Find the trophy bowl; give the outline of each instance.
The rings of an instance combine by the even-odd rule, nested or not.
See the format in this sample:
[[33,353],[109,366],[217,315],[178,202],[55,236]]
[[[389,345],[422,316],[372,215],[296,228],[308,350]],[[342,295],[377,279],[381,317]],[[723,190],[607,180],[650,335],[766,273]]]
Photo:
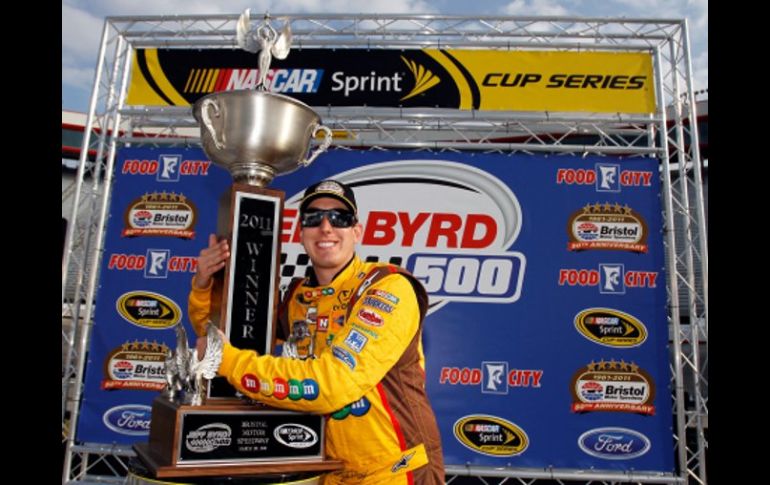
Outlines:
[[[193,113],[201,128],[201,138],[203,149],[212,162],[228,170],[236,182],[243,182],[261,187],[267,186],[275,176],[291,172],[310,163],[328,147],[331,141],[331,131],[320,123],[320,116],[304,103],[287,96],[263,91],[235,90],[214,93],[203,97],[194,104]],[[326,134],[324,142],[308,157],[308,152],[311,140],[319,130]]]

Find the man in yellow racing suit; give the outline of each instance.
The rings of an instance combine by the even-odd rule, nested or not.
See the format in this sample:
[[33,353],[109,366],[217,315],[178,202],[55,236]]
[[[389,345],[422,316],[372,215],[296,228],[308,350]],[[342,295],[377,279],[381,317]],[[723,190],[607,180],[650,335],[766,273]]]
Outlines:
[[[257,355],[253,350],[240,350],[225,342],[219,373],[243,394],[273,407],[328,415],[326,431],[326,450],[328,457],[343,461],[344,468],[324,476],[324,484],[438,484],[444,481],[443,461],[438,427],[425,390],[424,358],[421,340],[423,319],[427,305],[427,296],[422,285],[407,273],[392,265],[362,262],[355,253],[355,244],[360,242],[363,230],[357,219],[357,206],[352,189],[338,181],[326,180],[308,187],[300,204],[301,241],[314,267],[309,277],[292,281],[279,310],[279,330],[285,338],[297,334],[296,329],[303,328],[302,336],[293,339],[294,358]],[[211,276],[222,268],[229,255],[228,244],[211,235],[208,247],[201,251],[189,303],[189,314],[196,333],[202,335],[210,314]],[[199,353],[205,344],[205,338],[198,338]]]

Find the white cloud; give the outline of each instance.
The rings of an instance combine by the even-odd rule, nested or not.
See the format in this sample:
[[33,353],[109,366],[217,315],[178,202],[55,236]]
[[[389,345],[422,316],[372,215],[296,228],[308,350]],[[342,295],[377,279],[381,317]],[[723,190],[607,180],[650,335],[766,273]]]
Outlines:
[[62,4],[62,54],[64,58],[81,62],[88,58],[95,64],[100,37],[103,29],[103,19],[97,17],[86,11],[78,9],[68,5]]
[[515,0],[504,7],[504,11],[506,15],[537,16],[559,16],[568,15],[569,11],[563,6],[558,4],[556,0]]
[[62,70],[62,83],[68,86],[77,88],[90,90],[92,88],[94,77],[94,68],[63,67]]
[[694,57],[692,64],[693,67],[694,89],[697,90],[708,88],[708,52],[706,51]]

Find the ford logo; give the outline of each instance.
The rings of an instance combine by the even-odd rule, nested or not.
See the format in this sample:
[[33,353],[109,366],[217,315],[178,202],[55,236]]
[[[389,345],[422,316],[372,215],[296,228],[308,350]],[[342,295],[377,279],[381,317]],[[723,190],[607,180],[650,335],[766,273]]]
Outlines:
[[582,451],[592,456],[605,459],[616,460],[623,460],[636,458],[645,454],[651,447],[650,440],[644,435],[636,431],[630,429],[614,427],[592,429],[582,434],[578,439],[578,444]]
[[151,414],[151,407],[144,405],[138,405],[134,404],[117,406],[107,410],[103,416],[103,422],[107,428],[117,433],[133,436],[146,436],[149,434]]
[[318,436],[314,430],[306,426],[299,424],[292,424],[288,423],[276,427],[273,433],[276,440],[283,445],[291,448],[300,449],[309,448],[318,442]]

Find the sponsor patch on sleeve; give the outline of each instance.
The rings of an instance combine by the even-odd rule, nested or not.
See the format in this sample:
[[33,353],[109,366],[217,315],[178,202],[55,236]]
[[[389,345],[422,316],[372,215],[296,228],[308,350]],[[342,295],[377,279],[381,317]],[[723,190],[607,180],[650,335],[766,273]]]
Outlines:
[[377,332],[370,328],[358,324],[354,322],[350,325],[354,328],[360,332],[361,332],[374,339],[375,340],[379,339],[380,335]]
[[319,332],[326,332],[328,331],[329,323],[329,317],[328,315],[326,316],[319,316],[317,319],[317,327],[316,331]]
[[338,346],[334,345],[332,347],[332,352],[334,357],[341,361],[346,365],[352,370],[354,370],[357,364],[355,357],[347,350]]
[[393,305],[386,303],[383,301],[373,297],[367,296],[362,301],[363,306],[368,306],[377,309],[386,313],[391,313],[393,309]]
[[345,345],[356,353],[360,353],[365,346],[369,339],[362,333],[354,329],[351,329],[345,339],[344,342]]
[[366,310],[365,308],[361,308],[357,314],[358,319],[363,323],[368,325],[377,327],[381,327],[384,323],[382,317],[377,312]]
[[373,295],[382,298],[391,302],[394,304],[399,304],[400,299],[394,295],[386,291],[378,289],[371,289],[366,293],[369,295]]

